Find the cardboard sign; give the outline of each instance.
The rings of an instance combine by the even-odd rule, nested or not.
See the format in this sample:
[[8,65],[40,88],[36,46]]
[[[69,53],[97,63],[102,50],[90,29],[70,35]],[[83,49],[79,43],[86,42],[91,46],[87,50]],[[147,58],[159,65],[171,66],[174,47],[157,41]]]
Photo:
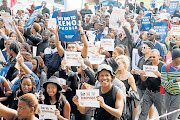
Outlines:
[[52,28],[56,29],[56,18],[52,18],[48,20],[48,28]]
[[13,21],[10,14],[7,12],[0,12],[1,17],[3,20],[5,24],[6,28],[11,29],[9,30],[14,30],[14,26],[12,25],[12,21]]
[[67,63],[67,66],[81,66],[81,65],[78,61],[80,57],[81,59],[81,52],[70,52],[66,51],[65,54],[65,59]]
[[114,51],[114,39],[101,39],[101,47],[105,48],[104,49],[104,50],[109,51]]
[[86,35],[88,36],[88,40],[91,42],[94,42],[95,40],[96,35],[92,33],[95,31],[86,31]]
[[138,49],[136,49],[134,48],[132,52],[132,69],[138,69],[138,67],[137,67],[140,57],[138,53]]
[[152,72],[154,71],[158,71],[158,66],[147,65],[143,65],[143,71],[145,71],[146,75],[144,76],[149,77],[153,77],[157,78],[157,76]]
[[180,36],[180,25],[173,25],[173,27],[172,27],[170,35]]
[[54,105],[49,105],[39,104],[38,107],[40,112],[39,115],[39,119],[46,119],[57,120],[57,115],[56,117],[55,112],[56,106]]
[[76,93],[79,98],[79,102],[80,106],[89,107],[95,107],[99,108],[100,106],[99,100],[98,102],[97,100],[97,96],[99,96],[99,90],[98,89],[84,90],[80,89],[82,90],[76,90]]
[[105,55],[91,55],[93,56],[89,56],[89,60],[91,63],[92,64],[100,64],[104,61],[105,57]]
[[93,42],[88,42],[88,55],[86,56],[90,56],[99,55],[97,50]]
[[143,17],[142,15],[141,24],[142,22],[142,27],[143,31],[149,31],[151,28],[151,14],[153,13],[149,13],[145,14]]
[[[66,80],[65,79],[57,78],[62,88],[63,85],[66,85]],[[62,92],[66,92],[63,88],[61,91]]]

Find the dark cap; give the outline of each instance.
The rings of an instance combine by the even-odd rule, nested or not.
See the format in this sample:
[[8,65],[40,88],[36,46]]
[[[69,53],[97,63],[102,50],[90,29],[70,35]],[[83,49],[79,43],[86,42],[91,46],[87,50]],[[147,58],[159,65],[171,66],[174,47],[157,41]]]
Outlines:
[[7,0],[3,0],[3,2],[7,2]]
[[60,81],[57,79],[64,79],[62,78],[58,78],[55,76],[51,76],[46,83],[43,84],[43,88],[46,89],[48,83],[53,83],[57,85],[57,89],[61,91],[62,89],[60,85]]
[[113,77],[114,79],[115,75],[111,66],[106,64],[101,64],[98,68],[96,73],[96,77],[98,80],[99,73],[104,70],[109,71],[112,77]]
[[180,57],[180,50],[179,46],[175,45],[174,47],[173,45],[172,52],[172,60],[176,59],[176,58]]
[[106,26],[106,22],[105,21],[101,21],[97,24],[101,25]]
[[148,47],[151,47],[149,48],[154,49],[155,46],[154,45],[151,41],[147,40],[142,43],[148,45]]

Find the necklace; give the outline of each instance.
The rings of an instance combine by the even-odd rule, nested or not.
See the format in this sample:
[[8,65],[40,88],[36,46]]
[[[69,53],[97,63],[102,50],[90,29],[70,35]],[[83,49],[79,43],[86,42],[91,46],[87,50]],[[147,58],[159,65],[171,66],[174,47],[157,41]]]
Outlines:
[[53,106],[57,101],[53,102],[53,104],[50,100],[50,102]]

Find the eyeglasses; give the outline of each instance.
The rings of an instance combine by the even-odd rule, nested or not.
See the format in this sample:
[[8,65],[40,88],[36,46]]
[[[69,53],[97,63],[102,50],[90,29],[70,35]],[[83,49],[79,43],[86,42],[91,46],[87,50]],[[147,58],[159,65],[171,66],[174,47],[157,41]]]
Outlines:
[[153,56],[150,56],[150,58],[154,58],[153,59],[157,57]]
[[147,33],[147,35],[155,35],[152,33]]
[[142,47],[142,49],[151,48],[149,47],[144,47],[146,46]]

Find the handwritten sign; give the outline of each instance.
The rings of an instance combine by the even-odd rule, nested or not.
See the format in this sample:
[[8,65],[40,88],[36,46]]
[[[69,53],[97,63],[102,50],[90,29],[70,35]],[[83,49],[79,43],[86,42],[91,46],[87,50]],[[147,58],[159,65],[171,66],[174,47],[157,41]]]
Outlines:
[[152,72],[154,71],[158,71],[158,66],[144,65],[143,66],[143,71],[145,71],[146,75],[144,76],[149,77],[153,77],[157,78],[157,76]]
[[57,120],[57,115],[56,117],[55,112],[56,106],[54,105],[49,105],[39,104],[38,107],[40,112],[39,115],[39,119],[48,119]]
[[170,32],[171,35],[180,36],[179,32],[180,34],[180,25],[173,25],[173,26],[171,30],[171,34]]
[[92,33],[95,31],[86,31],[86,35],[88,36],[88,40],[91,42],[94,42],[95,40],[96,35]]
[[105,48],[104,49],[104,50],[109,51],[114,51],[114,39],[101,39],[101,47]]
[[87,56],[99,55],[97,50],[93,42],[88,42],[88,55]]
[[[57,78],[59,82],[61,87],[64,85],[66,85],[66,80],[61,78]],[[61,91],[62,92],[66,92],[63,88]]]
[[5,24],[6,28],[11,29],[9,30],[14,30],[14,28],[12,24],[13,19],[12,21],[11,16],[8,12],[0,12],[1,17],[3,20]]
[[99,96],[99,90],[97,89],[92,89],[90,90],[76,90],[76,93],[79,98],[79,102],[80,106],[89,107],[95,107],[99,108],[100,106],[99,100],[98,102],[97,100],[97,96]]
[[65,58],[68,66],[81,66],[81,65],[78,61],[80,57],[81,59],[81,52],[70,52],[66,51],[65,54]]

